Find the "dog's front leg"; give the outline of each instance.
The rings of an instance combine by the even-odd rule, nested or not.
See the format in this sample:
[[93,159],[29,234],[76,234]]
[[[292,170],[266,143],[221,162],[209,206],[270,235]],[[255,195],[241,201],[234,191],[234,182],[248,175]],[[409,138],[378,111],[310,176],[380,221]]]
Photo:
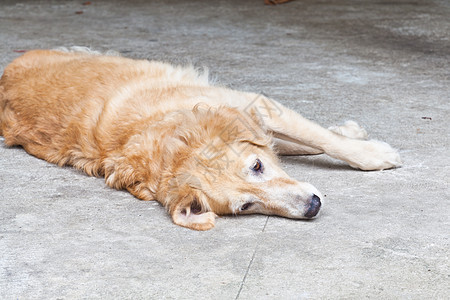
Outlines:
[[[297,144],[300,150],[305,149],[306,154],[316,154],[324,152],[332,157],[345,161],[352,167],[364,170],[379,170],[393,168],[401,165],[401,161],[398,152],[386,143],[375,140],[362,140],[358,138],[365,138],[365,132],[356,132],[354,138],[347,137],[344,132],[338,132],[339,128],[327,129],[303,117],[297,113],[285,107],[279,103],[262,95],[250,94],[246,94],[247,102],[245,107],[242,107],[243,111],[257,119],[265,131],[273,133],[274,137],[292,148],[292,144]],[[355,124],[351,123],[343,127],[350,127]],[[346,133],[352,137],[353,133]]]
[[[310,155],[321,154],[324,152],[322,150],[310,147],[307,146],[298,142],[291,142],[280,138],[274,137],[274,141],[276,150],[279,155]],[[367,132],[362,128],[354,121],[347,121],[344,125],[338,126],[334,126],[327,128],[330,130],[340,135],[350,138],[363,140],[367,139]]]

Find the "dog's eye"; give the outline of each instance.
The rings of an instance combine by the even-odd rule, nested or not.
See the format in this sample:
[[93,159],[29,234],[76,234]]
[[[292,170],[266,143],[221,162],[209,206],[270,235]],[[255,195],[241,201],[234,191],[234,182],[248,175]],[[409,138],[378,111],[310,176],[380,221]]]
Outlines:
[[251,169],[255,172],[261,172],[263,167],[262,162],[258,159],[256,159],[255,163],[252,167]]
[[240,211],[244,211],[249,209],[253,204],[252,202],[249,202],[245,203],[245,204],[241,206]]

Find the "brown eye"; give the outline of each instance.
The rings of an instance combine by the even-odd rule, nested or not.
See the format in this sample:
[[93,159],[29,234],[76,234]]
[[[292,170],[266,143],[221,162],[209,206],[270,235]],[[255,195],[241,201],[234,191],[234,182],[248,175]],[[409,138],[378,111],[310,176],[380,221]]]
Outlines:
[[240,209],[240,211],[244,211],[250,208],[253,204],[252,202],[247,202],[249,203],[245,203]]
[[262,162],[258,159],[256,159],[255,163],[251,169],[255,172],[261,172],[263,167],[262,164]]

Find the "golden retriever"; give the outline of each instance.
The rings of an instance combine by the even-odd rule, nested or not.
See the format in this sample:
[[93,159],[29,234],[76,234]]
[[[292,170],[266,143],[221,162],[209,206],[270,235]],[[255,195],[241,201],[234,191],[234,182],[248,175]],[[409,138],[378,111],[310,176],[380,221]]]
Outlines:
[[86,48],[75,47],[70,49],[29,51],[7,66],[0,81],[0,132],[7,146],[20,145],[30,154],[58,165],[71,165],[93,176],[104,176],[108,186],[118,189],[125,189],[141,200],[156,200],[166,207],[175,224],[198,230],[207,230],[214,227],[216,215],[257,213],[277,215],[297,219],[308,219],[316,217],[321,207],[321,194],[312,185],[291,179],[280,167],[276,155],[327,154],[362,170],[379,170],[400,166],[400,155],[386,143],[366,139],[366,132],[354,122],[348,122],[343,126],[325,129],[263,95],[241,92],[210,84],[206,72],[202,73],[191,67],[181,67],[154,61],[130,59],[114,55],[104,55]]

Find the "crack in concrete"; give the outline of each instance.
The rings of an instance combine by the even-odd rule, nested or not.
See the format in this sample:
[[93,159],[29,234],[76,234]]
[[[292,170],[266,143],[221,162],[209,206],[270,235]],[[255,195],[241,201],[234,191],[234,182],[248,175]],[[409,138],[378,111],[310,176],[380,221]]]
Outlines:
[[[259,236],[253,253],[250,261],[247,268],[243,278],[241,282],[241,284],[237,294],[235,298],[235,300],[239,299],[240,295],[244,285],[250,269],[252,265],[258,249],[259,244],[260,236]],[[267,215],[265,223],[261,231],[260,235],[264,232],[268,222],[269,218]]]

